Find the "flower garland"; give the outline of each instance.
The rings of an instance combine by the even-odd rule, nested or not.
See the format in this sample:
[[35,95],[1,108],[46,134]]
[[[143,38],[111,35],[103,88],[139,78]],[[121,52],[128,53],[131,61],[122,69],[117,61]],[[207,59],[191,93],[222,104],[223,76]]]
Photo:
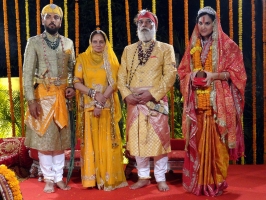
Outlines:
[[40,15],[41,17],[40,12],[40,0],[36,0],[36,18],[37,26],[36,24],[37,28],[37,34],[40,34],[41,32],[41,28]]
[[239,17],[238,21],[239,33],[239,47],[242,51],[243,47],[242,49],[243,42],[242,41],[243,30],[242,15],[242,0],[238,0],[239,3],[238,8]]
[[139,11],[142,10],[142,0],[138,0],[138,9]]
[[[265,75],[266,71],[266,1],[263,1],[263,65],[264,77],[266,77]],[[264,151],[266,148],[266,129],[264,129]],[[266,94],[266,82],[264,79],[264,97]],[[264,113],[266,113],[266,101],[264,101]],[[264,127],[266,127],[266,120],[264,120]],[[266,154],[264,154],[264,161],[266,161]]]
[[75,49],[76,47],[75,51],[76,57],[78,56],[79,52],[79,7],[78,0],[75,0]]
[[204,6],[204,0],[200,0],[200,8],[203,8]]
[[255,25],[256,25],[255,18],[255,0],[251,0],[251,13],[252,31],[252,71],[252,99],[253,121],[252,119],[253,123],[253,164],[256,164],[256,150],[257,152],[256,143],[256,139],[257,141],[256,134],[256,94],[256,48],[255,43],[256,45],[256,40],[255,35],[256,37],[256,32]]
[[108,15],[109,29],[109,41],[112,48],[113,46],[113,38],[112,23],[112,13],[111,4],[111,0],[108,0]]
[[[196,104],[198,109],[206,110],[206,114],[209,115],[211,115],[211,108],[210,97],[211,87],[207,87],[209,88],[199,89],[197,89],[196,92],[197,96],[196,100]],[[203,67],[201,61],[201,53],[202,51],[200,38],[199,40],[198,38],[195,45],[196,46],[191,49],[190,53],[192,57],[192,60],[194,68],[193,71],[198,71],[203,69]],[[212,72],[212,52],[211,48],[212,48],[210,45],[210,49],[208,52],[207,58],[206,58],[204,66],[204,70],[210,72]]]
[[128,44],[131,44],[131,40],[130,25],[130,21],[129,17],[130,19],[129,14],[129,5],[128,0],[125,0],[125,6],[126,20],[127,35],[127,38]]
[[4,23],[4,35],[5,41],[6,59],[7,70],[8,82],[9,94],[10,110],[11,114],[12,128],[12,136],[15,137],[15,127],[14,120],[15,122],[14,111],[14,107],[12,95],[12,91],[11,76],[11,71],[10,54],[9,36],[8,33],[8,22],[7,7],[6,0],[3,1],[3,5]]
[[5,177],[6,180],[12,192],[13,198],[15,200],[22,200],[23,198],[20,190],[19,181],[18,181],[14,172],[6,167],[6,166],[2,164],[1,166],[0,164],[0,174]]
[[216,12],[219,18],[220,18],[220,0],[216,0]]
[[28,0],[25,0],[25,11],[26,25],[26,39],[28,40],[30,36],[29,21],[29,7]]
[[[168,4],[169,20],[169,44],[173,45],[173,15],[172,4],[172,0],[168,0]],[[170,92],[171,96],[170,100],[171,104],[170,110],[171,110],[170,114],[171,118],[171,135],[173,139],[174,137],[174,129],[175,125],[174,120],[174,87],[171,87]]]
[[229,36],[232,40],[233,38],[233,4],[232,0],[229,0]]
[[68,13],[67,0],[64,0],[64,36],[67,37],[68,37]]
[[152,0],[152,11],[156,16],[156,0]]
[[95,14],[96,26],[96,30],[99,30],[100,29],[100,25],[99,10],[99,4],[98,0],[95,0]]
[[185,42],[185,46],[187,47],[189,43],[189,33],[188,18],[188,0],[184,0],[184,26]]
[[[18,0],[15,0],[15,4],[16,18],[16,24],[17,42],[18,60],[19,79],[20,87],[20,102],[22,102],[24,101],[23,90],[22,73],[22,61],[21,44],[20,26],[19,15],[19,9]],[[20,107],[21,115],[21,123],[22,127],[24,127],[24,106],[22,106]],[[24,138],[25,135],[25,133],[24,129],[21,130],[21,134]]]

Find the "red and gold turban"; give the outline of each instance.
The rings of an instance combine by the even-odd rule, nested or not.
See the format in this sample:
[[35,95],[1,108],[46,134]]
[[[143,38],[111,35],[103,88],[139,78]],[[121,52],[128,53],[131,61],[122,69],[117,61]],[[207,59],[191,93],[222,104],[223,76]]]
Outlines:
[[42,10],[41,15],[43,16],[48,13],[51,13],[59,15],[62,19],[63,17],[63,13],[62,9],[58,6],[54,4],[49,4],[45,6]]
[[143,10],[139,11],[139,12],[137,20],[139,20],[143,18],[148,18],[152,20],[155,24],[156,26],[156,30],[158,27],[158,19],[156,15],[151,12],[147,10]]

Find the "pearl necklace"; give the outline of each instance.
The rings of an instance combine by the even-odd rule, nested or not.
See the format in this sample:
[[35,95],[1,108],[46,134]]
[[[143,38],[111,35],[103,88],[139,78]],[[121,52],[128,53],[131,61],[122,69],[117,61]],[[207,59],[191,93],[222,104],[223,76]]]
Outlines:
[[[62,76],[64,72],[64,63],[65,59],[64,50],[64,46],[63,41],[61,35],[58,34],[58,44],[60,39],[63,54],[62,59],[62,70],[61,74],[57,76],[57,79],[52,82],[51,81],[51,76],[49,72],[50,72],[51,66],[51,65],[47,57],[46,50],[46,48],[45,43],[46,39],[48,40],[48,38],[47,37],[45,40],[44,34],[45,36],[44,32],[42,35],[41,33],[42,38],[42,42],[44,54],[44,60],[46,64],[47,68],[47,70],[41,75],[42,77],[40,78],[45,78],[43,77],[47,72],[48,74],[48,83],[50,84],[52,83],[57,86],[61,85],[61,83],[60,79]],[[46,85],[45,81],[44,84]],[[55,50],[54,48],[53,50]],[[59,66],[58,67],[59,69]]]

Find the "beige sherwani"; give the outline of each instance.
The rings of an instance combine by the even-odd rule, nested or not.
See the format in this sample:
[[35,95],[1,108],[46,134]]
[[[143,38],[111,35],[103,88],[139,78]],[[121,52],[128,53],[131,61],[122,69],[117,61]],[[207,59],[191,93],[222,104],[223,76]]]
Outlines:
[[[39,101],[43,111],[47,110],[49,106],[53,104],[59,96],[50,96],[39,98],[38,90],[34,89],[34,83],[35,77],[39,77],[38,82],[41,84],[37,87],[45,87],[49,91],[49,84],[53,85],[54,79],[59,77],[61,81],[58,87],[63,85],[65,91],[66,86],[72,83],[73,68],[75,63],[75,58],[73,42],[70,39],[60,36],[59,46],[54,50],[49,47],[44,39],[43,40],[42,34],[29,38],[24,55],[23,73],[25,97],[27,101],[35,99]],[[58,126],[53,119],[42,137],[28,126],[31,122],[32,119],[27,118],[26,121],[27,127],[25,145],[40,150],[49,151],[62,150],[70,147],[70,129],[69,125],[61,129]],[[53,41],[53,36],[46,32],[42,33],[47,36],[50,41]],[[48,82],[42,82],[42,80],[46,80],[50,78]],[[62,102],[65,102],[64,97],[63,98]],[[59,105],[66,107],[65,103],[64,105]],[[47,72],[46,72],[48,68],[50,70]]]
[[[133,88],[146,88],[148,87],[151,94],[155,99],[158,102],[165,97],[167,93],[174,83],[176,78],[175,57],[173,47],[168,44],[157,41],[148,60],[145,65],[138,66],[138,50],[137,50],[138,42],[125,47],[121,60],[121,66],[118,73],[118,87],[123,99],[132,93]],[[168,116],[166,116],[167,120],[164,120],[163,124],[165,132],[160,134],[164,134],[164,143],[167,145],[162,145],[162,140],[158,137],[158,127],[155,127],[154,124],[150,123],[152,116],[139,111],[137,118],[136,117],[132,123],[127,117],[127,148],[132,156],[148,157],[161,155],[170,152],[170,146],[169,144],[170,138],[168,121]],[[141,44],[143,49],[147,49],[150,44],[150,42],[145,45]],[[128,105],[128,111],[129,113],[133,109],[129,109],[132,105]],[[142,109],[141,105],[137,105],[138,108]],[[127,85],[131,78],[130,86]],[[161,115],[165,118],[165,115],[158,113]]]

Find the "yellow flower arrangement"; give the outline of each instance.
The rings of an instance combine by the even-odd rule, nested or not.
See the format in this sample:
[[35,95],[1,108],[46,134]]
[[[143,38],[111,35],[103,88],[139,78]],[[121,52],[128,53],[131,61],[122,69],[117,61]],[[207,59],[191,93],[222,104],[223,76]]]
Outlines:
[[69,54],[69,56],[72,52],[71,49],[68,49],[64,51],[65,54]]
[[[207,87],[209,88],[200,88],[196,90],[196,106],[198,109],[205,110],[208,115],[211,115],[211,110],[210,97],[211,87]],[[200,39],[197,39],[195,47],[193,47],[190,52],[190,53],[192,56],[192,60],[194,68],[193,71],[198,71],[203,69],[203,67],[201,61],[201,57],[200,59],[202,49],[201,47],[201,43]],[[212,47],[210,47],[205,63],[204,68],[205,71],[212,72],[212,50],[211,52]]]
[[128,0],[125,0],[125,6],[126,20],[127,34],[127,38],[128,44],[131,44],[131,38],[130,27],[129,12],[129,4]]
[[6,167],[5,165],[0,165],[0,174],[5,177],[6,180],[12,192],[13,198],[15,200],[21,200],[23,199],[22,196],[20,189],[19,182],[16,177],[14,172]]
[[187,48],[189,41],[189,33],[188,18],[188,0],[184,0],[184,27],[185,41],[185,45]]

